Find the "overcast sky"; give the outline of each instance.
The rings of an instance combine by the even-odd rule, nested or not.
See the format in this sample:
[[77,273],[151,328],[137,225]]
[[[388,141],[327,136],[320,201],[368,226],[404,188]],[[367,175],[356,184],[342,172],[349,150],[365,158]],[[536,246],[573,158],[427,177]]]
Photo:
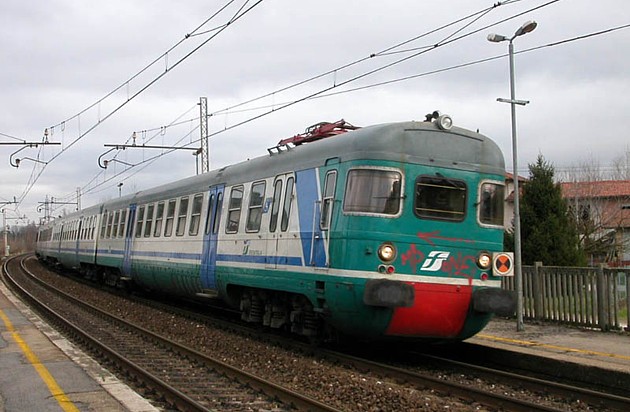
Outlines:
[[[510,36],[529,19],[539,23],[535,31],[514,40],[516,51],[538,48],[516,56],[516,97],[531,103],[517,109],[519,169],[522,176],[540,152],[560,170],[593,161],[605,168],[630,149],[630,27],[574,41],[577,37],[630,24],[630,2],[626,0],[515,0],[493,8],[495,0],[388,1],[320,0],[207,1],[117,0],[94,2],[74,0],[1,0],[0,5],[0,143],[41,142],[48,127],[48,141],[62,144],[23,149],[18,145],[0,145],[0,203],[17,198],[20,206],[6,205],[8,218],[26,215],[29,221],[39,221],[38,205],[50,196],[58,202],[76,202],[76,190],[81,187],[83,207],[118,196],[120,182],[122,195],[195,174],[197,165],[191,151],[182,150],[150,160],[162,151],[133,149],[106,153],[106,144],[127,144],[136,131],[136,144],[199,147],[199,97],[208,97],[211,169],[266,154],[267,148],[317,122],[343,119],[360,126],[396,121],[420,120],[435,109],[451,115],[456,125],[479,131],[495,140],[503,150],[509,172],[512,166],[510,106],[495,99],[509,96],[508,43],[491,43],[485,39],[490,32]],[[98,159],[116,158],[106,169],[99,168]],[[56,204],[55,216],[75,206]],[[287,87],[322,74],[318,79],[283,91]],[[318,96],[283,108],[285,104],[314,95]],[[237,126],[274,108],[273,113]],[[246,105],[240,104],[262,96],[267,96]],[[225,5],[226,9],[202,25]],[[19,169],[10,165],[21,158]],[[225,23],[235,16],[240,16],[226,27]]]

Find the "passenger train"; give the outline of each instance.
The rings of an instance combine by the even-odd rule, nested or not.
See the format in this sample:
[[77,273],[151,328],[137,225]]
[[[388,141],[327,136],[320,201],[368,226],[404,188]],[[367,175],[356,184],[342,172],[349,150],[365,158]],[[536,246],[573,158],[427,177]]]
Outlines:
[[359,128],[342,121],[318,124],[291,138],[283,140],[263,156],[102,203],[56,219],[40,227],[36,251],[40,259],[71,268],[111,284],[127,285],[165,294],[203,299],[217,298],[241,312],[242,319],[316,338],[349,337],[368,340],[462,341],[480,331],[494,315],[514,312],[515,296],[501,288],[501,276],[511,275],[511,255],[502,252],[505,161],[499,147],[486,136],[454,126],[450,117],[434,111],[423,121],[391,123]]

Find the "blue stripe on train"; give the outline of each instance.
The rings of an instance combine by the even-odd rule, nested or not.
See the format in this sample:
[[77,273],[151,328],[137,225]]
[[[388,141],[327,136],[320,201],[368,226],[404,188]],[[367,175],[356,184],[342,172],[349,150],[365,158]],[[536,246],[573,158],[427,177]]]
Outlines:
[[[326,263],[325,249],[322,235],[319,229],[320,215],[320,207],[318,202],[320,201],[317,180],[317,169],[310,169],[296,172],[296,185],[298,205],[300,238],[302,243],[303,257],[306,266],[325,267]],[[315,236],[313,236],[313,221],[315,224]],[[311,246],[313,250],[311,259]],[[315,242],[313,245],[313,238]]]

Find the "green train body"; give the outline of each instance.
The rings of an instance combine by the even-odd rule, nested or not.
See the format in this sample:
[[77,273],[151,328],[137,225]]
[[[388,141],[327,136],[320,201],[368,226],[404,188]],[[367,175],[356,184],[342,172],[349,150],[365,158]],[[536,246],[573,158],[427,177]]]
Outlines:
[[347,335],[367,339],[448,341],[465,339],[480,331],[494,314],[514,311],[514,296],[501,289],[501,276],[511,274],[511,256],[503,252],[504,159],[496,143],[479,134],[449,125],[450,118],[437,115],[427,121],[384,124],[348,131],[336,124],[324,124],[268,150],[268,155],[104,203],[51,222],[40,230],[37,255],[113,283],[132,283],[146,289],[174,295],[221,299],[241,311],[243,319],[309,336]]

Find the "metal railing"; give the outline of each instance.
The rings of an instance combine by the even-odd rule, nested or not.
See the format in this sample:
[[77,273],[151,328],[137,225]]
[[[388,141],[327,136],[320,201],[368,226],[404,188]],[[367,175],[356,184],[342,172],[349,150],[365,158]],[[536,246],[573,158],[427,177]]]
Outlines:
[[[583,327],[598,328],[603,331],[614,330],[630,330],[630,316],[628,312],[630,305],[630,269],[606,268],[602,265],[595,267],[569,267],[543,266],[540,261],[533,266],[523,266],[523,318],[541,321],[551,321]],[[508,290],[515,290],[514,278],[504,278],[503,287]]]

